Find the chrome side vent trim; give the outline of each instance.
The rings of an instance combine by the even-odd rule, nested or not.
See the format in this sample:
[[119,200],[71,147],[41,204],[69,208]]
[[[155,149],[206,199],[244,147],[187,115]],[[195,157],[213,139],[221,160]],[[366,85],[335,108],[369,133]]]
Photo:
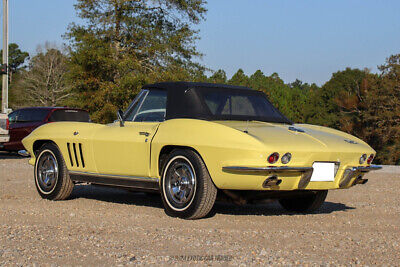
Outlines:
[[79,149],[80,155],[82,166],[82,168],[85,168],[85,164],[83,156],[82,145],[83,144],[79,143]]
[[67,147],[69,156],[70,163],[72,167],[74,166],[71,154],[70,143],[67,143]]

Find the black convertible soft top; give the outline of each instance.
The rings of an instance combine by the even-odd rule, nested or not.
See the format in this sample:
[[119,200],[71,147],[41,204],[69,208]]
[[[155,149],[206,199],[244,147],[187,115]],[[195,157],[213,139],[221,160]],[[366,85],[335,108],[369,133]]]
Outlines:
[[221,84],[186,82],[165,82],[146,85],[142,89],[157,90],[167,90],[166,120],[178,118],[187,118],[207,120],[233,120],[248,121],[254,120],[261,121],[294,124],[276,109],[270,102],[264,93],[246,87]]

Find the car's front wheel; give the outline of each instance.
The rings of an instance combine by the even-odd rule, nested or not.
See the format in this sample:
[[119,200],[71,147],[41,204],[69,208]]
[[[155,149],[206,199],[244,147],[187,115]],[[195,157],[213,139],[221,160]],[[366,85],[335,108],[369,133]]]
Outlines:
[[38,192],[42,198],[53,200],[63,200],[68,198],[73,190],[74,184],[70,178],[68,172],[67,168],[61,153],[56,145],[52,143],[45,143],[40,149],[37,153],[34,170],[35,182],[36,187]]
[[191,150],[181,149],[173,151],[168,157],[163,169],[161,184],[161,193],[166,213],[171,216],[187,219],[198,219],[206,216],[211,210],[215,202],[217,193],[217,189],[213,183],[206,167],[200,156],[195,152]]
[[318,191],[305,193],[304,196],[289,198],[284,199],[280,199],[279,201],[282,207],[289,211],[293,212],[306,213],[313,212],[317,210],[321,207],[325,200],[328,192],[328,190],[320,190]]

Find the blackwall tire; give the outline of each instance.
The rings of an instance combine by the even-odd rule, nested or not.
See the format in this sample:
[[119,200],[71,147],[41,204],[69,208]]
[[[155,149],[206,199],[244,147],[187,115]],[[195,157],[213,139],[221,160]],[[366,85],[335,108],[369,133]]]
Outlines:
[[317,211],[322,205],[324,202],[326,198],[328,191],[329,190],[319,190],[321,191],[317,191],[313,194],[306,194],[303,196],[293,198],[281,199],[279,201],[282,207],[288,211],[300,213],[309,213]]
[[207,216],[210,212],[215,202],[217,194],[217,189],[214,184],[202,159],[196,152],[188,149],[179,149],[173,151],[169,154],[164,166],[161,179],[160,189],[166,214],[173,217],[179,217],[185,219],[198,219]]
[[56,145],[52,143],[45,143],[38,152],[35,163],[34,170],[35,185],[40,196],[45,199],[54,200],[65,200],[70,196],[74,187],[74,182],[70,179],[66,165],[62,155]]

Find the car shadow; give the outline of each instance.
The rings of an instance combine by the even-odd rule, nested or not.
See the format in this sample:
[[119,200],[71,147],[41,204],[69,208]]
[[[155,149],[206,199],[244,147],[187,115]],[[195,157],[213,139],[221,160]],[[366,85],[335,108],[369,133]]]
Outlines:
[[12,152],[12,153],[5,151],[0,151],[0,160],[5,159],[22,159],[26,158],[19,155],[16,153]]
[[[299,213],[289,212],[283,209],[278,202],[279,201],[275,201],[267,204],[250,204],[241,206],[232,204],[222,203],[216,203],[214,207],[213,213],[215,214],[236,215],[242,215],[265,216],[293,215],[305,215],[308,213]],[[355,209],[342,203],[338,203],[326,201],[318,211],[310,213],[313,214],[328,214],[339,211],[343,211]],[[209,216],[214,216],[212,214]]]
[[122,204],[142,206],[146,206],[159,208],[163,208],[161,199],[159,193],[148,193],[136,191],[129,191],[129,190],[112,187],[95,185],[79,184],[75,186],[70,199],[78,199],[80,198],[91,199],[113,203]]
[[[72,191],[71,199],[81,199],[79,198],[98,200],[112,203],[132,205],[143,206],[158,208],[163,208],[162,200],[158,193],[147,193],[103,186],[91,185],[81,184],[83,185],[76,185],[73,192]],[[271,216],[288,215],[302,215],[300,214],[286,211],[281,207],[277,201],[269,203],[238,205],[231,203],[221,202],[217,201],[214,208],[206,218],[214,217],[216,214],[233,215]],[[340,203],[326,201],[320,209],[312,214],[328,214],[339,211],[352,210],[356,208]]]

